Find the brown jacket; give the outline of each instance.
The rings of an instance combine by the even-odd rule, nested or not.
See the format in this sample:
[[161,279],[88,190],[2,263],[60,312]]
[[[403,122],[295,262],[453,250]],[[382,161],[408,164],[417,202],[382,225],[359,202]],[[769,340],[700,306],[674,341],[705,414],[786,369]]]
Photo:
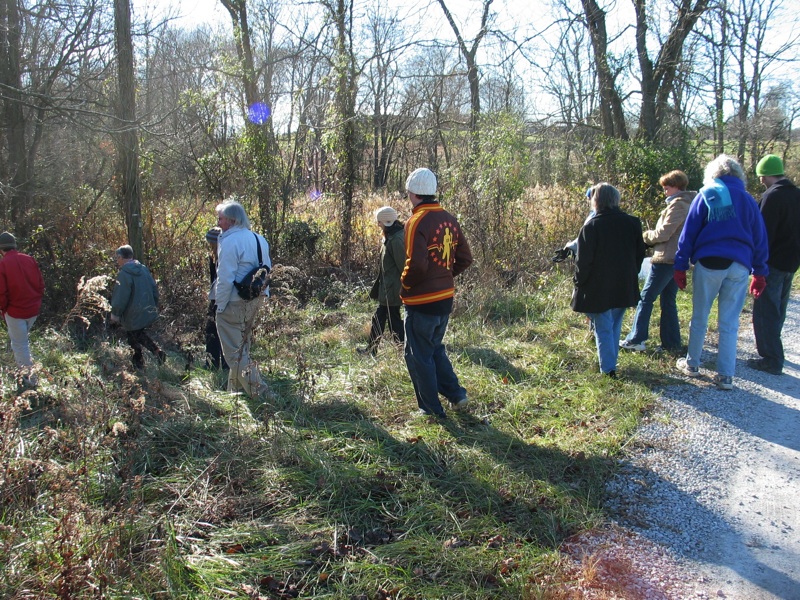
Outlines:
[[454,216],[447,212],[436,202],[424,202],[413,209],[411,218],[405,223],[405,238],[406,258],[405,265],[401,278],[402,289],[400,293],[403,303],[410,306],[426,304],[452,298],[454,294],[454,277],[462,272],[472,264],[473,260],[469,246],[460,225]]
[[646,230],[643,234],[643,239],[646,245],[653,246],[654,251],[650,262],[657,264],[674,264],[675,257],[678,246],[678,242],[691,202],[698,192],[692,191],[682,191],[675,195],[668,205],[661,213],[654,230]]

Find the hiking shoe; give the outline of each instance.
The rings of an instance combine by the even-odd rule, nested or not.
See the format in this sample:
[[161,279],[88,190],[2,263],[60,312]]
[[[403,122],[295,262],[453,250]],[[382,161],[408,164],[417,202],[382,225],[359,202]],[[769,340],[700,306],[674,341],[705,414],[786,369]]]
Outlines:
[[423,409],[419,409],[413,412],[412,411],[412,416],[421,417],[434,417],[440,420],[445,420],[447,417],[445,412],[436,414]]
[[764,358],[759,358],[757,359],[749,359],[747,362],[748,367],[752,369],[768,373],[774,375],[782,375],[782,369],[777,367],[769,360]]
[[665,347],[660,345],[653,349],[654,354],[668,354],[674,356],[680,355],[684,350],[680,347]]
[[468,398],[465,397],[452,402],[452,409],[461,411],[466,409],[468,402]]
[[645,351],[646,347],[645,342],[637,343],[627,340],[623,340],[619,342],[620,349],[630,351],[641,352]]
[[719,390],[733,390],[733,383],[732,376],[724,376],[719,374],[714,377],[714,381],[717,386]]
[[694,367],[688,364],[686,357],[678,359],[676,364],[676,368],[685,375],[689,377],[698,377],[700,374],[699,367]]

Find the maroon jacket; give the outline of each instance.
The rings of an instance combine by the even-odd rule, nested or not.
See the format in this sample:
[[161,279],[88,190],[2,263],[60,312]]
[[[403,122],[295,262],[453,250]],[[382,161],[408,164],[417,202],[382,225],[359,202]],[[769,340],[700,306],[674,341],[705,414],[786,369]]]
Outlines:
[[42,275],[37,263],[32,257],[13,249],[7,251],[0,262],[0,313],[7,314],[16,319],[28,319],[38,315],[41,307],[44,288],[44,283]]
[[454,297],[454,276],[459,274],[469,267],[473,261],[469,246],[461,228],[455,217],[446,211],[436,202],[419,203],[413,210],[411,218],[405,224],[406,263],[401,278],[402,288],[400,294],[403,303],[408,306],[412,306],[436,302]]

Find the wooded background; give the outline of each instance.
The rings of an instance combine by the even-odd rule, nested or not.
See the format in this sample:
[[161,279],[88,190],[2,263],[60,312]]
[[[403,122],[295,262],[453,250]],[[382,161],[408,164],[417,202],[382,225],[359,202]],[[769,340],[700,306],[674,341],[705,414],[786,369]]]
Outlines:
[[437,172],[444,202],[462,218],[485,268],[504,272],[526,269],[581,220],[586,208],[582,190],[595,181],[608,180],[622,189],[625,209],[650,222],[660,210],[659,174],[681,167],[698,187],[705,160],[722,150],[735,155],[749,171],[765,151],[785,157],[789,174],[796,173],[793,125],[800,109],[796,74],[797,18],[787,0],[559,0],[521,5],[518,14],[501,13],[490,0],[454,5],[442,0],[410,6],[400,3],[323,0],[301,4],[276,0],[220,0],[231,22],[186,30],[171,20],[132,14],[129,0],[0,0],[0,212],[3,228],[14,232],[44,266],[56,313],[73,296],[77,278],[107,269],[108,252],[126,241],[162,276],[184,269],[196,276],[204,229],[213,223],[213,205],[232,195],[241,200],[270,241],[276,260],[291,263],[309,259],[350,272],[371,264],[371,255],[360,250],[372,206],[388,203],[409,210],[399,195],[408,172],[421,165]]

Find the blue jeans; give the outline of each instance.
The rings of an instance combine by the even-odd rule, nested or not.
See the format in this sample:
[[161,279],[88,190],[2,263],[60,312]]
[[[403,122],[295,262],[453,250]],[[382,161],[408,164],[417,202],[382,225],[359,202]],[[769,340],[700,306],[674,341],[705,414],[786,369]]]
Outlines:
[[606,373],[616,370],[617,361],[619,350],[619,342],[623,319],[626,308],[615,308],[599,313],[587,313],[593,324],[599,362],[601,372]]
[[784,364],[784,351],[781,338],[781,334],[790,297],[794,273],[782,271],[770,267],[770,272],[766,278],[767,284],[760,297],[753,302],[753,325],[757,350],[759,355],[775,368],[782,369]]
[[5,319],[7,326],[9,340],[15,359],[17,367],[25,369],[29,369],[33,364],[29,343],[29,332],[37,318],[37,316],[25,319],[17,319],[5,313]]
[[656,298],[660,296],[661,315],[660,320],[660,337],[662,347],[670,350],[679,348],[681,344],[680,328],[677,309],[676,299],[678,288],[673,278],[674,268],[673,264],[652,263],[649,275],[641,292],[641,296],[635,312],[632,329],[625,341],[640,344],[649,338],[649,324],[654,304]]
[[448,325],[449,315],[430,315],[417,311],[405,309],[405,338],[404,355],[409,374],[413,384],[418,405],[420,409],[428,413],[441,416],[445,413],[439,398],[439,393],[454,403],[466,398],[466,391],[460,384],[447,355],[442,341]]
[[711,308],[714,300],[718,298],[718,327],[719,337],[717,363],[717,372],[723,376],[733,376],[735,372],[736,355],[739,320],[748,289],[750,271],[742,264],[734,262],[727,269],[717,270],[708,269],[697,263],[694,267],[692,282],[693,290],[693,310],[690,327],[687,362],[690,366],[699,367]]

